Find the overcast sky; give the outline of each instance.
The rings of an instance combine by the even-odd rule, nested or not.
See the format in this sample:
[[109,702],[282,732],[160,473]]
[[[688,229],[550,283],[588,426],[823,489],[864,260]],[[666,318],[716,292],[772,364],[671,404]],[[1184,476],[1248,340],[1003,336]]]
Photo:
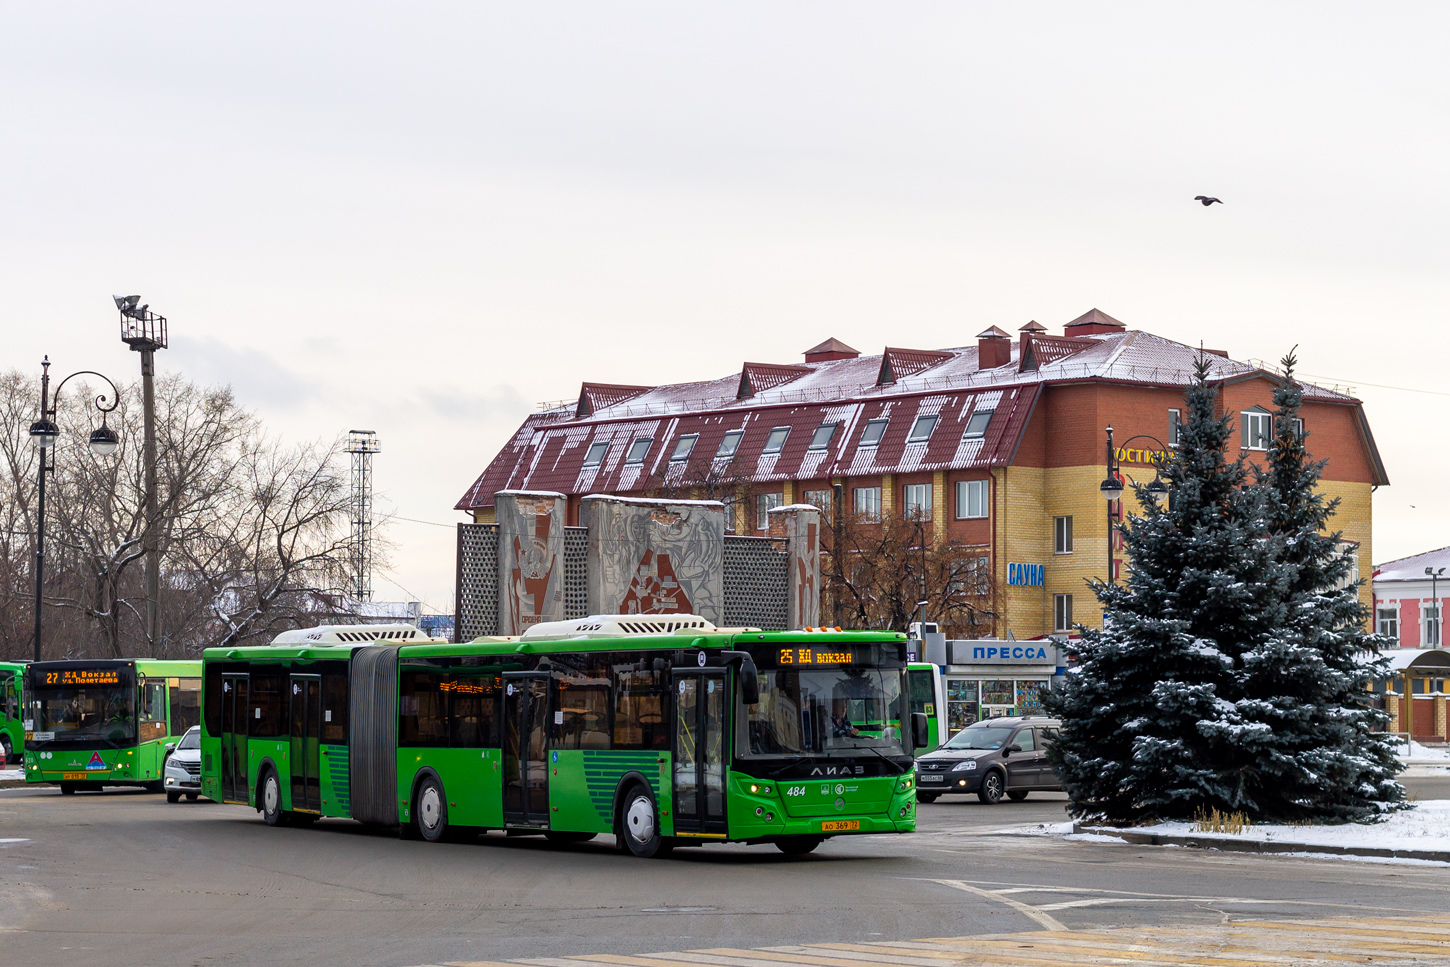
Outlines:
[[[648,384],[729,375],[743,360],[787,362],[830,335],[872,354],[887,343],[926,348],[967,344],[986,326],[1060,325],[1095,305],[1135,328],[1271,361],[1298,343],[1304,373],[1357,387],[1393,483],[1375,496],[1375,561],[1449,544],[1444,428],[1450,144],[1450,8],[1443,4],[786,4],[249,4],[237,6],[153,3],[8,4],[0,33],[0,261],[6,304],[0,367],[90,369],[133,378],[138,359],[120,344],[111,293],[138,293],[172,321],[162,368],[234,386],[240,398],[291,439],[329,438],[352,427],[377,429],[379,507],[441,526],[395,521],[395,568],[374,580],[379,600],[419,596],[433,609],[452,610],[455,501],[537,401],[576,397],[581,380]],[[1226,202],[1205,210],[1191,200],[1203,192]]]

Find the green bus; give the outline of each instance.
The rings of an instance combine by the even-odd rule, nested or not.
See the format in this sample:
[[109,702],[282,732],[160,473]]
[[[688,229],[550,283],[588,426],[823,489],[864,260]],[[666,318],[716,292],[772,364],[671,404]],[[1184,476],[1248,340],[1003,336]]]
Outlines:
[[112,786],[141,786],[152,791],[163,792],[163,764],[182,734],[201,719],[201,662],[135,659],[50,661],[28,664],[25,687],[31,728],[25,734],[25,776],[28,783],[58,784],[63,794]]
[[349,626],[290,632],[264,646],[205,651],[202,792],[214,800],[252,806],[271,825],[336,817],[399,828],[402,835],[436,841],[495,829],[569,844],[612,833],[619,848],[644,857],[710,842],[770,843],[790,854],[804,854],[834,835],[914,831],[914,747],[927,745],[926,716],[906,714],[906,637],[889,633],[812,633],[719,629],[694,615],[610,615],[536,625],[520,638],[482,638],[458,645],[427,638],[411,627]]
[[21,712],[24,705],[24,675],[28,662],[0,662],[0,750],[7,766],[15,766],[19,761],[24,749],[24,727]]
[[908,662],[908,675],[910,712],[925,715],[927,722],[928,741],[914,750],[914,755],[919,756],[937,749],[949,738],[946,717],[947,706],[945,692],[945,683],[940,666],[929,662]]

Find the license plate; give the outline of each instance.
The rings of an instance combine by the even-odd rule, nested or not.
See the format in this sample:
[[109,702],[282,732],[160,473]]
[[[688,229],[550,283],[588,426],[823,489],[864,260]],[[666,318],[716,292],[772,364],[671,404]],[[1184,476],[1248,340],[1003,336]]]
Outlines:
[[106,772],[93,771],[91,772],[66,772],[62,774],[62,779],[65,781],[94,779],[106,776]]
[[841,820],[839,821],[823,821],[821,827],[823,832],[855,831],[860,829],[860,820]]
[[944,782],[946,778],[945,776],[937,775],[924,775],[918,777],[918,783],[937,783]]

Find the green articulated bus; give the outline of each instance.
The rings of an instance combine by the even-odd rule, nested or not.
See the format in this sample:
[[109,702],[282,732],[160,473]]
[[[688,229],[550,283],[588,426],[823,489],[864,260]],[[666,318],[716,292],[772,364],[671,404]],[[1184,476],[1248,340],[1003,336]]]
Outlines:
[[63,794],[112,786],[142,786],[151,791],[163,792],[163,763],[183,733],[199,722],[201,710],[201,661],[135,660],[49,661],[29,664],[26,671],[27,730],[25,737],[25,773],[27,782],[58,784]]
[[24,729],[21,711],[24,706],[24,679],[27,662],[0,662],[0,752],[9,766],[17,765],[24,749]]
[[773,843],[786,853],[803,854],[834,835],[909,832],[915,829],[914,748],[927,745],[927,716],[907,713],[905,636],[889,633],[768,632],[718,628],[694,615],[612,615],[536,625],[520,638],[483,638],[459,645],[428,638],[409,626],[344,626],[285,633],[270,645],[205,651],[202,792],[211,799],[253,806],[272,825],[334,816],[383,825],[433,841],[495,829],[570,844],[613,833],[620,848],[644,857],[710,842]]

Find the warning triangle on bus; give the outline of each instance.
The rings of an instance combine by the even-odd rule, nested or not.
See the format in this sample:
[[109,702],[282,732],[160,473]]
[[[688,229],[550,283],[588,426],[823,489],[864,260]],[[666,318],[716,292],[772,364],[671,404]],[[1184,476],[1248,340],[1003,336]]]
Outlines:
[[87,770],[106,769],[105,763],[99,752],[95,751],[86,766]]

